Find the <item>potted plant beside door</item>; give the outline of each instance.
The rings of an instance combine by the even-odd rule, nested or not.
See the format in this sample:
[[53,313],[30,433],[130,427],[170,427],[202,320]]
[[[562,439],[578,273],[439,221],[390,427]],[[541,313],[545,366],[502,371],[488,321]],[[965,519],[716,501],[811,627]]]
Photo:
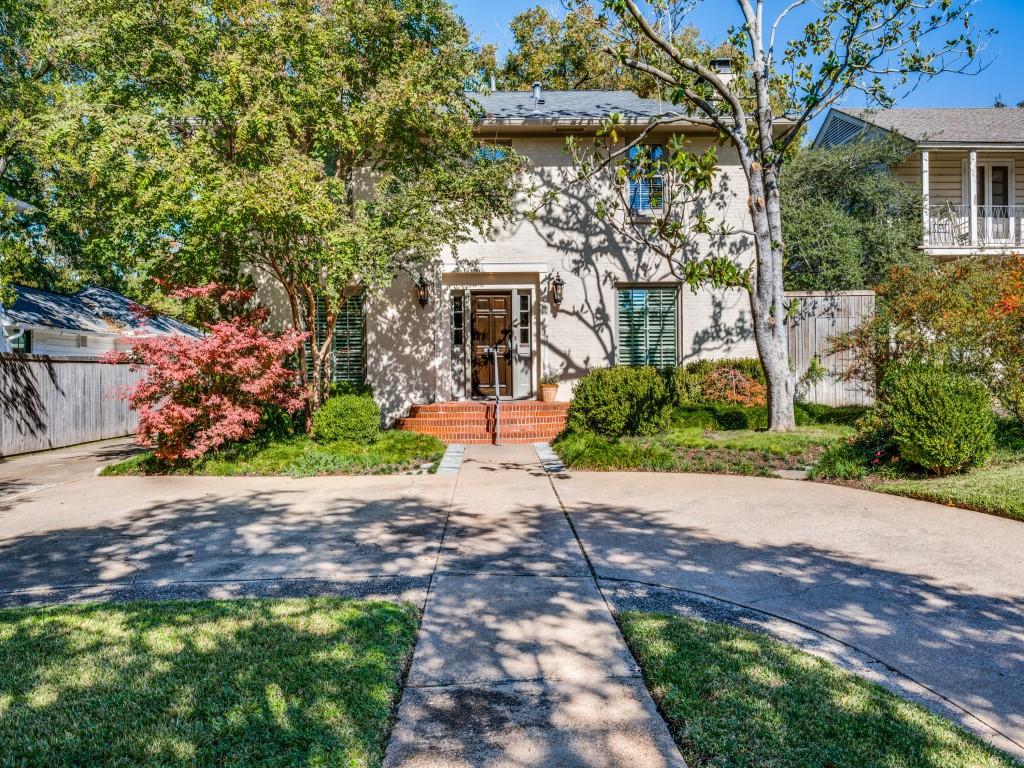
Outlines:
[[543,374],[540,379],[540,401],[547,403],[551,403],[556,401],[560,379],[560,375],[557,370],[549,368]]

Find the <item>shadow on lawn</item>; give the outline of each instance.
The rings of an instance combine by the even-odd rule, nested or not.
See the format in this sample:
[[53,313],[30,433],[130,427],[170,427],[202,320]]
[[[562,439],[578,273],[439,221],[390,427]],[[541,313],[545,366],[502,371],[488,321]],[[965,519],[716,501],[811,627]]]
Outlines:
[[288,764],[375,764],[381,757],[403,666],[415,638],[415,610],[389,603],[373,602],[354,607],[331,600],[310,602],[144,603],[66,607],[34,615],[0,611],[0,699],[9,702],[0,727],[0,753],[16,764],[57,766],[114,764],[182,766],[202,765],[265,766]]
[[[635,674],[606,640],[612,627],[557,502],[533,466],[511,463],[502,473],[467,464],[460,485],[476,473],[487,480],[453,504],[444,548],[439,552],[451,485],[410,479],[374,479],[359,493],[345,491],[349,483],[287,483],[284,490],[250,490],[232,495],[191,491],[174,499],[149,503],[115,523],[0,539],[0,590],[56,589],[67,585],[245,579],[428,577],[437,561],[436,608],[444,642],[423,644],[421,669],[437,671],[440,687],[408,688],[406,704],[435,730],[395,735],[407,755],[447,755],[454,764],[500,764],[516,768],[545,765],[604,766],[609,756],[641,744],[631,762],[651,768],[666,764],[657,755],[655,735],[640,732],[646,720]],[[656,501],[624,480],[616,492],[589,484],[583,501],[572,501],[571,484],[599,482],[578,474],[558,485],[599,576],[675,586],[754,606],[829,633],[900,669],[967,708],[1021,742],[1024,731],[1024,599],[1013,561],[1005,562],[1007,580],[999,589],[972,589],[845,551],[802,543],[799,526],[784,546],[734,536],[727,516],[715,527],[695,512],[710,500],[707,490],[690,492],[682,475],[672,499]],[[760,506],[782,503],[776,491],[760,493],[753,487],[731,519],[757,514]],[[921,731],[910,746],[924,753],[919,766],[942,765],[937,738]],[[491,592],[456,591],[455,583],[489,572],[497,586]],[[567,669],[609,669],[609,674],[581,676],[576,687],[563,686]],[[907,742],[877,744],[878,753],[895,765]],[[465,735],[475,729],[487,757],[468,752]],[[497,662],[476,654],[482,648],[501,649]],[[844,525],[856,527],[859,511],[852,510]],[[64,596],[81,599],[88,590],[70,589]],[[552,733],[569,729],[575,735],[558,741]],[[918,546],[910,528],[903,546]],[[761,704],[770,710],[781,705],[768,697]],[[992,542],[993,557],[1008,542]],[[627,745],[622,733],[640,734]],[[244,683],[245,669],[231,671]],[[366,501],[370,486],[378,496]]]

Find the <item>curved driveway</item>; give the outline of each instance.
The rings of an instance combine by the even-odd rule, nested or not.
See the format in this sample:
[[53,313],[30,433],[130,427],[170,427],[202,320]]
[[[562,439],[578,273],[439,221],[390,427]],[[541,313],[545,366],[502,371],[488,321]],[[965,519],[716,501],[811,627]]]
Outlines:
[[[982,721],[961,718],[978,731],[995,730],[988,737],[1019,754],[1024,753],[1024,523],[933,504],[840,487],[805,482],[728,476],[631,473],[575,473],[554,483],[606,593],[649,608],[666,602],[665,590],[716,598],[789,620],[828,636],[907,676]],[[629,585],[637,586],[649,602],[629,600]]]
[[[212,595],[335,593],[399,595],[423,603],[429,585],[464,584],[483,608],[499,611],[494,589],[512,589],[511,576],[546,578],[554,591],[541,595],[552,646],[543,637],[517,647],[515,674],[529,653],[541,667],[573,647],[559,616],[574,616],[572,583],[584,594],[591,567],[604,598],[613,606],[695,611],[758,626],[822,650],[913,694],[918,683],[929,701],[1001,746],[1024,756],[1024,523],[884,495],[804,482],[724,476],[632,473],[580,473],[547,477],[529,448],[471,448],[460,476],[283,479],[267,478],[99,478],[56,468],[64,483],[47,489],[34,480],[41,459],[15,460],[0,467],[0,605],[59,600]],[[462,620],[465,638],[485,637],[454,601],[437,631]],[[601,627],[600,599],[588,592],[588,609]],[[416,651],[429,673],[433,645]],[[439,593],[434,616],[449,609]],[[525,610],[514,599],[507,610]]]

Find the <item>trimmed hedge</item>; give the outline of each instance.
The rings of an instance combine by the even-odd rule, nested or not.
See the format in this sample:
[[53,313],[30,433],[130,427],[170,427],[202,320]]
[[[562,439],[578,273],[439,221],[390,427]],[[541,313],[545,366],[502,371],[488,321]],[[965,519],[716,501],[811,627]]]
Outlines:
[[608,437],[650,435],[665,430],[670,422],[672,403],[664,372],[650,366],[638,367],[618,366],[595,369],[586,374],[577,385],[567,419],[568,430],[576,432],[589,432]]
[[996,425],[989,393],[981,383],[932,364],[914,363],[891,366],[881,385],[882,404],[880,415],[892,430],[892,438],[904,459],[939,475],[951,474],[984,464],[994,450]]
[[376,441],[381,431],[381,412],[374,400],[370,397],[352,394],[329,397],[314,414],[312,420],[312,438],[319,442],[334,442],[344,440],[366,445]]

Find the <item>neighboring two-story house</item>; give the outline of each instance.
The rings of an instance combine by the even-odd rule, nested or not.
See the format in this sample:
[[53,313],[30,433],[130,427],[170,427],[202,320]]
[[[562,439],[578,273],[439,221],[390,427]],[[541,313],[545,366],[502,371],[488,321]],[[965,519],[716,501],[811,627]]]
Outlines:
[[978,255],[996,256],[1018,252],[1024,242],[1024,108],[950,108],[874,110],[835,108],[829,112],[813,144],[825,148],[889,134],[900,135],[914,144],[914,152],[892,171],[899,178],[921,190],[924,200],[923,215],[924,250],[936,259],[945,260]]
[[[702,288],[695,293],[672,276],[666,264],[618,234],[597,216],[595,202],[569,183],[573,173],[572,158],[565,150],[565,136],[592,137],[609,113],[621,114],[627,140],[633,140],[655,118],[673,110],[670,104],[624,92],[590,91],[533,91],[474,94],[486,114],[475,130],[483,141],[513,148],[528,159],[528,184],[559,193],[536,213],[496,232],[493,240],[474,242],[445,255],[435,272],[419,281],[400,276],[384,293],[351,301],[339,321],[335,341],[335,378],[364,380],[371,386],[389,422],[417,404],[495,398],[536,399],[542,374],[553,369],[563,376],[558,399],[568,400],[574,383],[590,369],[623,362],[668,365],[704,358],[756,356],[747,292]],[[725,239],[695,241],[694,255],[726,251],[747,264],[753,259],[746,186],[736,152],[726,145],[718,148],[720,171],[715,194],[708,202],[713,219],[726,222],[736,233]],[[702,151],[717,140],[707,127],[682,121],[649,135],[651,145],[665,145],[672,133],[683,133],[695,151]],[[646,215],[659,216],[657,193],[639,187],[629,195]],[[497,365],[487,349],[499,349]],[[524,210],[535,202],[523,199]]]

